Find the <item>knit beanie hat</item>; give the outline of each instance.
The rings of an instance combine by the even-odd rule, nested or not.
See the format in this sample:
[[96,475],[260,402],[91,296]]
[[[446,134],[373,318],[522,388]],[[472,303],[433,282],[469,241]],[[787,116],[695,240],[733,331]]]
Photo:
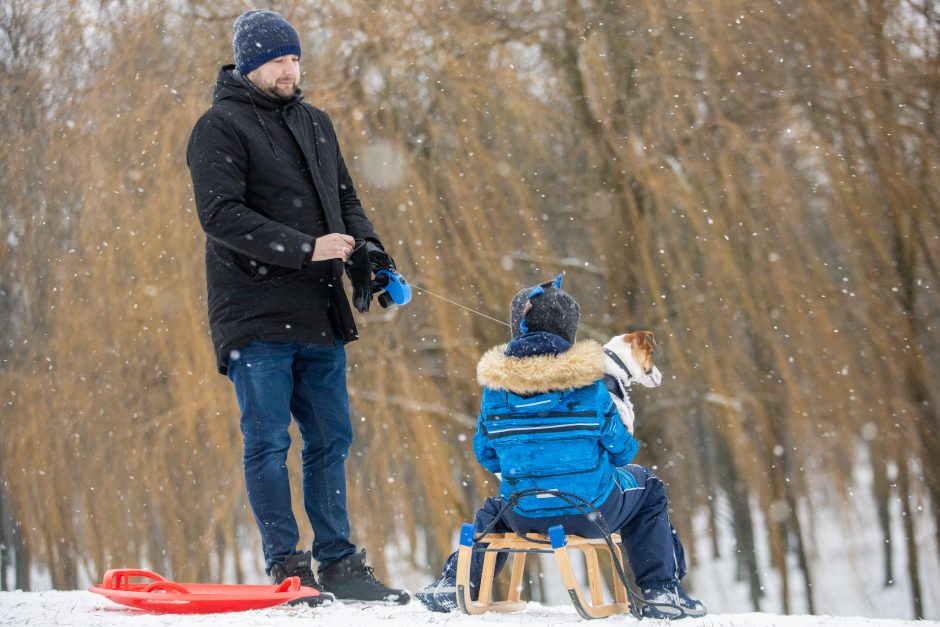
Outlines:
[[559,274],[553,281],[520,290],[512,300],[510,308],[510,321],[513,340],[527,333],[540,332],[548,332],[559,336],[574,344],[580,317],[580,308],[577,302],[561,288],[563,275]]
[[301,47],[298,33],[283,16],[276,12],[258,9],[252,9],[239,16],[234,23],[233,49],[236,68],[240,74],[245,75],[269,61],[285,55],[301,56]]

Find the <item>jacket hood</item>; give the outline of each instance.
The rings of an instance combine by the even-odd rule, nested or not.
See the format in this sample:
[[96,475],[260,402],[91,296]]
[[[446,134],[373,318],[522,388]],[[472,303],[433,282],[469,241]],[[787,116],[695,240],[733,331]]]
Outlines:
[[237,72],[233,64],[222,66],[217,76],[217,80],[213,95],[213,104],[225,100],[233,100],[250,104],[265,109],[277,109],[289,105],[296,104],[302,100],[301,90],[297,89],[292,97],[288,99],[275,98],[266,94],[253,85],[244,77]]
[[526,357],[509,357],[504,354],[505,344],[490,349],[483,356],[477,366],[477,379],[480,385],[521,395],[530,395],[577,388],[592,384],[604,376],[605,356],[600,344],[590,339],[575,343],[569,350],[557,355],[548,354]]

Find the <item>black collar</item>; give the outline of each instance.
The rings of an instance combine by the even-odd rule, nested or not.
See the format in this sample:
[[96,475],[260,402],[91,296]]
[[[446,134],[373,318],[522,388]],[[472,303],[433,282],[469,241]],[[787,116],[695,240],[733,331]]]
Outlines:
[[605,347],[603,350],[606,355],[619,367],[623,370],[626,376],[628,381],[634,378],[628,367],[626,366],[616,353]]

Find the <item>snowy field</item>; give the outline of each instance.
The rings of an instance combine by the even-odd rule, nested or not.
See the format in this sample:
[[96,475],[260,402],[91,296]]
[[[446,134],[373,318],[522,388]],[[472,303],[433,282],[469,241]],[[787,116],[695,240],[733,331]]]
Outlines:
[[[490,614],[474,617],[459,614],[432,614],[416,602],[404,607],[369,606],[336,604],[323,608],[282,607],[247,612],[207,615],[184,615],[152,614],[119,606],[93,593],[78,591],[68,592],[48,591],[44,592],[0,592],[0,625],[103,627],[181,627],[193,625],[225,625],[229,627],[309,625],[412,627],[419,625],[459,625],[542,626],[575,624],[592,625],[612,624],[661,626],[674,623],[649,620],[638,621],[630,616],[613,617],[597,623],[582,621],[571,606],[542,606],[533,602],[524,612],[512,614]],[[912,627],[940,626],[939,622],[816,616],[783,616],[768,614],[749,613],[715,615],[697,619],[685,619],[674,624],[681,627]]]
[[[713,614],[700,619],[685,619],[674,624],[678,627],[916,627],[940,626],[940,564],[931,517],[918,516],[918,545],[922,547],[921,573],[926,621],[906,620],[913,615],[903,542],[892,545],[897,579],[892,586],[884,587],[882,553],[874,549],[880,542],[873,505],[868,497],[870,477],[862,475],[851,492],[859,496],[852,514],[844,518],[823,506],[817,507],[817,516],[804,524],[811,531],[808,551],[814,566],[815,617],[808,615],[799,575],[791,581],[791,610],[795,615],[783,615],[778,574],[768,566],[769,548],[760,536],[757,545],[758,568],[765,590],[760,613],[752,613],[746,584],[734,578],[733,541],[728,524],[720,524],[718,530],[721,557],[710,554],[706,519],[700,515],[693,522],[700,553],[688,581],[692,595],[702,600]],[[567,597],[551,556],[539,556],[545,595],[561,604],[543,605],[531,602],[525,612],[513,614],[487,614],[476,618],[458,613],[446,615],[431,613],[416,601],[404,607],[335,604],[321,609],[285,607],[238,613],[186,616],[148,613],[120,606],[98,595],[84,591],[54,591],[49,573],[34,571],[31,583],[38,592],[0,592],[0,625],[102,627],[137,627],[205,625],[249,626],[316,625],[388,626],[457,625],[541,626],[571,624],[595,624],[581,620],[571,605],[563,601]],[[428,565],[424,572],[405,569],[389,574],[388,582],[413,590],[429,582],[434,568]],[[595,623],[659,626],[672,624],[666,621],[637,620],[627,615]],[[257,550],[247,539],[242,564],[253,564]],[[265,584],[270,582],[259,567],[244,583]],[[386,545],[386,558],[392,565],[406,562],[395,558],[395,551],[408,549]],[[902,537],[899,512],[893,511],[894,538]],[[584,586],[579,556],[574,556],[576,574]],[[727,504],[720,501],[717,508],[722,512]],[[231,573],[225,581],[236,581]],[[133,566],[147,569],[146,563]],[[92,585],[97,579],[79,585]]]
[[[820,563],[816,585],[816,610],[821,616],[781,615],[782,605],[776,592],[778,583],[772,571],[761,569],[768,594],[761,606],[766,613],[750,613],[746,586],[731,575],[734,568],[726,529],[721,535],[726,550],[720,559],[704,554],[694,573],[694,595],[702,599],[714,614],[698,619],[685,619],[674,624],[678,627],[939,627],[940,589],[936,577],[928,576],[939,568],[934,550],[926,551],[923,568],[926,616],[935,620],[917,621],[897,618],[911,615],[909,584],[903,577],[896,585],[885,589],[878,580],[881,567],[878,553],[869,549],[877,541],[865,515],[851,534],[841,533],[830,519],[816,521],[818,535],[827,541],[817,544],[815,558]],[[525,612],[501,615],[493,613],[474,618],[458,613],[446,615],[431,613],[416,601],[404,607],[337,604],[322,608],[279,607],[249,612],[192,616],[149,613],[120,606],[91,592],[46,590],[35,592],[0,592],[0,625],[102,627],[175,627],[224,624],[230,627],[255,626],[321,625],[386,626],[459,625],[540,626],[593,623],[582,621],[570,604],[550,605],[530,604]],[[563,587],[549,557],[542,555],[544,584],[549,598],[565,599]],[[428,582],[428,574],[402,571],[389,580],[413,590]],[[620,615],[596,624],[665,626],[667,621],[640,620]],[[796,581],[791,610],[797,614],[807,611]],[[42,587],[52,587],[47,576],[36,576],[35,583]],[[930,547],[932,529],[925,524],[923,544]],[[269,583],[260,573],[245,583]],[[766,547],[758,547],[759,562],[766,562]],[[898,555],[898,564],[903,564],[902,555]]]

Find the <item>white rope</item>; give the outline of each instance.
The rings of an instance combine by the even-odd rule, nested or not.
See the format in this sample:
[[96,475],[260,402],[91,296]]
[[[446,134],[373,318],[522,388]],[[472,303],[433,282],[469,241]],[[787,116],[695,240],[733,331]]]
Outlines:
[[512,326],[505,322],[492,317],[473,309],[429,291],[426,289],[418,286],[411,282],[412,287],[431,296],[432,296],[462,308],[470,312],[488,319],[508,327]]

